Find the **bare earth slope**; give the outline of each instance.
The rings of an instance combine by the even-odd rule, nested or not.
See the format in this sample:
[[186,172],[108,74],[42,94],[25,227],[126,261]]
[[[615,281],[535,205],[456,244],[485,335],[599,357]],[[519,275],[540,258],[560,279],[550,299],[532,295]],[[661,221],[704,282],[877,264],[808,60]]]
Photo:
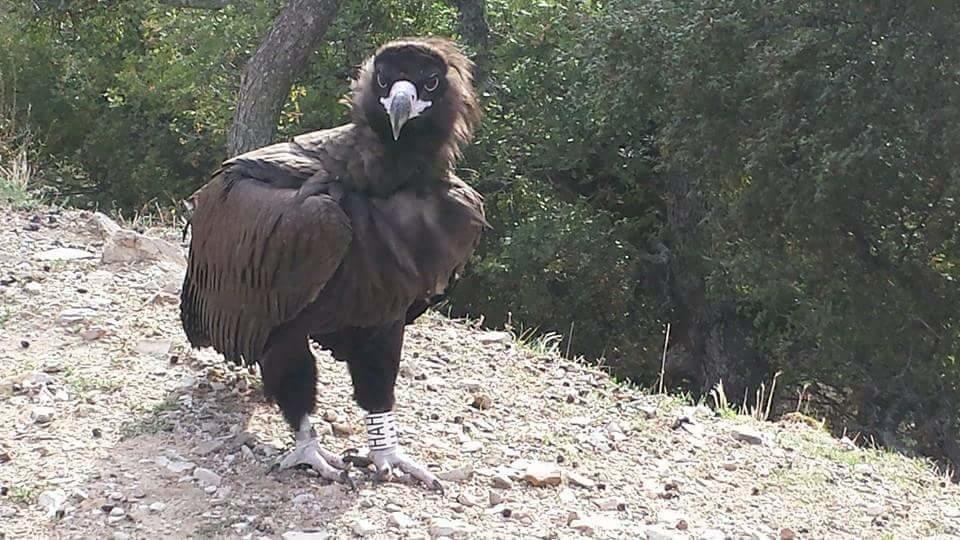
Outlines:
[[[305,471],[265,473],[292,439],[275,408],[261,398],[258,376],[231,368],[210,351],[189,351],[177,321],[177,287],[183,273],[176,249],[165,254],[147,238],[125,238],[134,248],[108,250],[108,257],[134,261],[103,263],[104,246],[117,243],[116,230],[98,223],[90,213],[3,209],[0,236],[0,537],[13,538],[368,538],[570,538],[588,535],[603,538],[960,538],[960,492],[921,461],[850,447],[801,422],[759,424],[743,417],[719,418],[707,411],[617,385],[600,371],[516,344],[509,336],[430,314],[409,330],[397,396],[406,449],[446,475],[445,495],[400,483],[377,484],[362,478],[356,491],[322,482]],[[364,445],[360,410],[352,404],[346,368],[320,352],[320,401],[315,421],[326,430],[325,445],[339,451]],[[178,243],[178,230],[154,230],[147,233]]]

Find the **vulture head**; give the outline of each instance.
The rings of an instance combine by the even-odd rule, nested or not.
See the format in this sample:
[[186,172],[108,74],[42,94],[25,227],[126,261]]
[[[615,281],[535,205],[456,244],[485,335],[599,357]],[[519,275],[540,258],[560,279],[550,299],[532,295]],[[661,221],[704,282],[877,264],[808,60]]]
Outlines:
[[384,45],[364,63],[353,85],[350,102],[354,123],[371,127],[387,147],[424,149],[435,145],[437,150],[448,149],[446,158],[453,160],[458,156],[460,145],[469,141],[481,114],[472,82],[472,63],[451,40],[436,38],[397,40]]

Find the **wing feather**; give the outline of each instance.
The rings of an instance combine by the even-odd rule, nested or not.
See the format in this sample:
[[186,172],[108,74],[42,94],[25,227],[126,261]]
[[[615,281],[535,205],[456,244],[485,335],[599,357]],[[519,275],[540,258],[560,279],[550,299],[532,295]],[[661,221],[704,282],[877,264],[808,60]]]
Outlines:
[[192,235],[189,264],[184,284],[181,313],[184,330],[194,346],[213,346],[228,359],[238,362],[242,359],[251,364],[257,361],[272,331],[295,317],[315,299],[339,266],[351,242],[352,232],[349,220],[334,196],[315,187],[308,194],[281,182],[274,184],[230,174],[228,164],[194,197],[195,209],[191,221]]

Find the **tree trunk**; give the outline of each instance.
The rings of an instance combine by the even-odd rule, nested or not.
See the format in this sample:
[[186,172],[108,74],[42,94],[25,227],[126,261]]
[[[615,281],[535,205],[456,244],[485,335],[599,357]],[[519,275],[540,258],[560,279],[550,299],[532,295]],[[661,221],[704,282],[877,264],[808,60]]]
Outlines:
[[275,134],[277,119],[287,98],[294,79],[303,69],[311,52],[324,36],[338,9],[338,0],[289,0],[276,19],[255,53],[246,64],[242,77],[233,123],[228,134],[227,151],[229,157],[272,143]]
[[683,174],[675,174],[667,178],[667,237],[670,254],[668,265],[669,297],[675,309],[673,343],[679,350],[676,364],[666,366],[671,378],[687,378],[695,391],[705,394],[721,381],[730,403],[741,403],[745,394],[749,394],[749,402],[753,403],[753,394],[769,373],[769,365],[765,358],[756,352],[749,339],[753,325],[738,314],[733,300],[709,298],[706,286],[706,278],[708,271],[700,256],[705,241],[702,229],[707,213],[705,201],[696,184]]
[[476,64],[475,81],[479,87],[485,82],[488,67],[489,25],[486,18],[485,0],[447,0],[449,4],[457,8],[458,12],[458,32],[466,45],[473,49],[473,60]]

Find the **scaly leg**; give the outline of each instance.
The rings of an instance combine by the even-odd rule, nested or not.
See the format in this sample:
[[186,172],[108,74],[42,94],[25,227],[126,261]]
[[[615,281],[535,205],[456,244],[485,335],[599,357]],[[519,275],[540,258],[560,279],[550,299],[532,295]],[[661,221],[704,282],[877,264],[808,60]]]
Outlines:
[[395,474],[397,469],[424,483],[428,488],[439,491],[444,491],[439,479],[424,466],[416,462],[405,454],[399,444],[396,421],[392,410],[381,413],[371,413],[366,416],[365,422],[368,434],[368,453],[366,457],[375,467],[379,478],[386,478]]
[[282,471],[301,465],[308,465],[322,477],[332,481],[344,483],[352,485],[352,481],[347,471],[349,464],[345,463],[338,455],[322,447],[317,440],[316,433],[311,424],[308,417],[304,416],[296,435],[295,448],[286,454],[275,467]]

